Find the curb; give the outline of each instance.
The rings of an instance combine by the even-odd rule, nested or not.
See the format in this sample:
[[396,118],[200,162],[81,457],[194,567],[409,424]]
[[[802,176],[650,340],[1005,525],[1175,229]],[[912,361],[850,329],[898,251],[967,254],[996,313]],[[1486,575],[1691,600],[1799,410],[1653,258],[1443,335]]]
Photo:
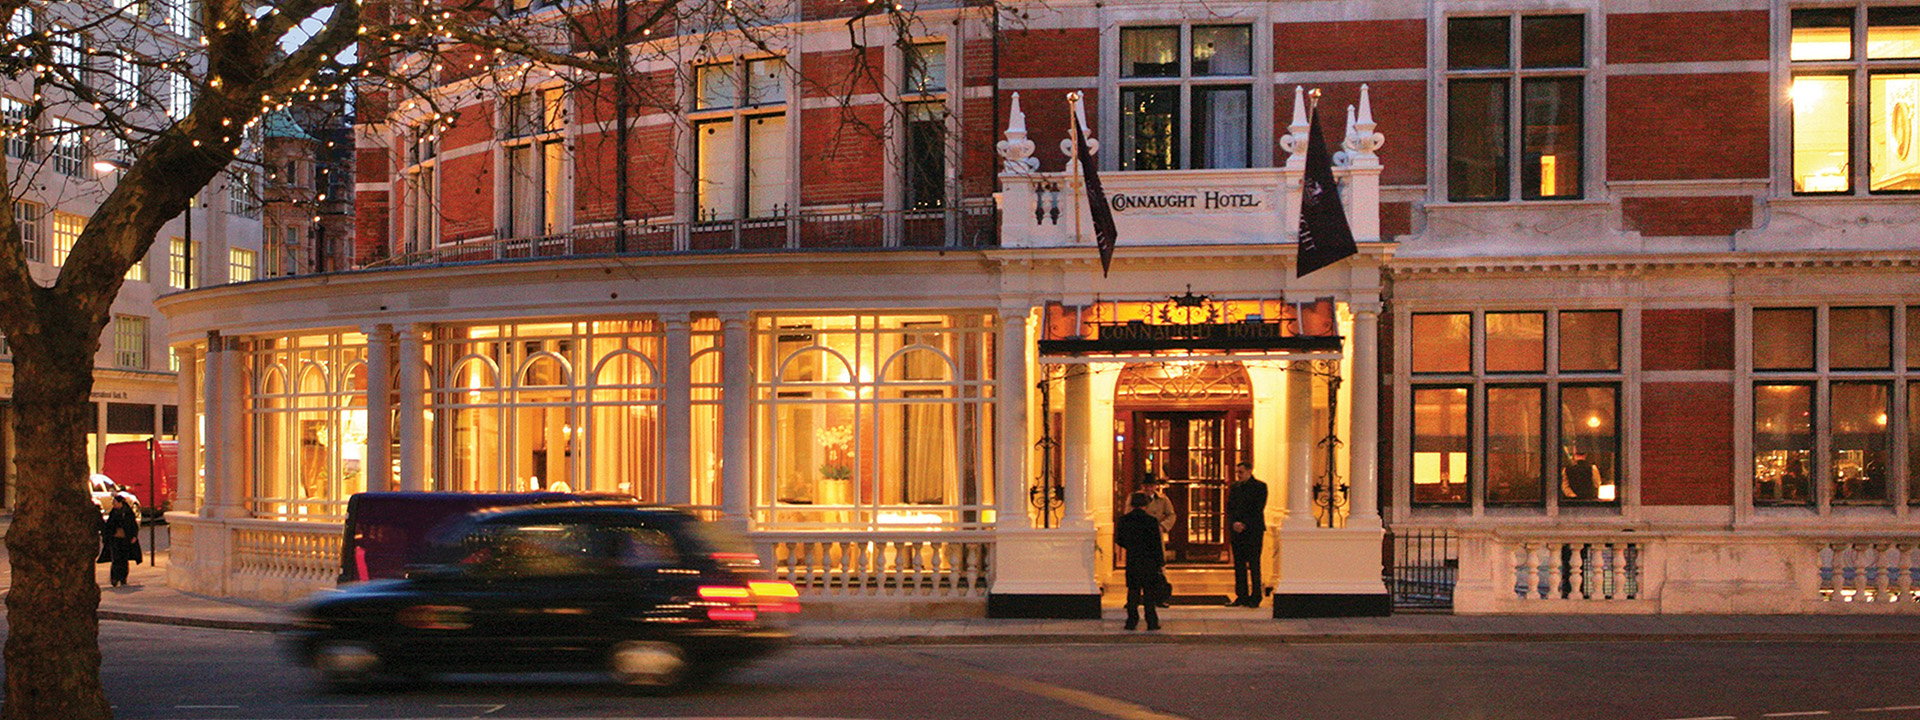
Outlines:
[[[1675,632],[1653,633],[1609,632],[1437,632],[1238,634],[1119,632],[941,635],[797,636],[790,641],[796,646],[853,647],[935,645],[1155,645],[1192,644],[1246,646],[1277,645],[1531,643],[1692,642],[1786,643],[1805,642],[1832,643],[1920,643],[1920,632]],[[102,609],[97,613],[100,620],[253,632],[283,632],[298,628],[292,621],[240,620],[163,615]]]

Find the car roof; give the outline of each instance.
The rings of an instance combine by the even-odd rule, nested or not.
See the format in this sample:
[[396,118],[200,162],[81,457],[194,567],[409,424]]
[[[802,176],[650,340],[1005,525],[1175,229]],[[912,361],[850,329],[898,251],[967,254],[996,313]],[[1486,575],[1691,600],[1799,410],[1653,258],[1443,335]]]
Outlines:
[[694,519],[692,515],[680,509],[629,501],[601,500],[584,501],[490,508],[474,512],[470,516],[475,522],[503,522],[523,519],[596,516],[609,515],[633,515],[644,520],[660,520],[672,522],[682,522]]

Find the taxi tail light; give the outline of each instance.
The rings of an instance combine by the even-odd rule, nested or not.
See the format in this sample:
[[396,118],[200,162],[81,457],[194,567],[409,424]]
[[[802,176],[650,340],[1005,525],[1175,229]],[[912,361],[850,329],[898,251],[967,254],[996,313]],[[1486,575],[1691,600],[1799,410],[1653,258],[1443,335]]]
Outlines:
[[744,607],[719,607],[707,609],[707,618],[716,621],[727,621],[750,622],[757,619],[757,613],[755,609]]
[[751,581],[748,586],[762,612],[796,613],[800,611],[797,589],[791,583],[783,581]]
[[753,593],[749,587],[726,585],[707,585],[698,587],[698,596],[707,603],[706,615],[709,620],[718,621],[750,622],[757,619],[758,613],[753,603]]
[[733,602],[749,600],[752,596],[752,592],[748,587],[734,586],[699,586],[698,595],[704,600],[719,600]]

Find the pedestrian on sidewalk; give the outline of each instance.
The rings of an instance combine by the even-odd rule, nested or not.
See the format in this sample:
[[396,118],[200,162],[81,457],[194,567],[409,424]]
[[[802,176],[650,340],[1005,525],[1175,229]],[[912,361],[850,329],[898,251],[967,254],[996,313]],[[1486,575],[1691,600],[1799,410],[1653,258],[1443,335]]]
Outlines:
[[1265,590],[1260,565],[1265,530],[1264,515],[1268,495],[1266,484],[1253,476],[1251,464],[1243,461],[1234,466],[1235,482],[1229,486],[1227,493],[1226,512],[1231,532],[1230,539],[1237,597],[1226,605],[1254,608],[1259,607]]
[[1160,626],[1157,610],[1162,588],[1168,587],[1164,572],[1164,555],[1159,522],[1144,509],[1150,501],[1145,494],[1135,493],[1129,499],[1130,510],[1116,522],[1114,543],[1126,552],[1127,617],[1125,629],[1137,630],[1141,606],[1144,607],[1148,630],[1158,630]]
[[110,584],[115,587],[128,584],[129,562],[141,562],[141,551],[137,539],[139,526],[137,514],[124,495],[114,494],[113,507],[100,523],[99,530],[102,540],[102,550],[97,562],[110,562]]
[[[1136,495],[1145,495],[1149,502],[1143,509],[1158,521],[1162,537],[1163,549],[1177,519],[1177,513],[1172,502],[1164,493],[1165,482],[1154,474],[1149,472],[1144,475]],[[1158,607],[1165,608],[1170,607],[1170,584],[1167,592],[1162,593],[1161,600],[1157,603]]]

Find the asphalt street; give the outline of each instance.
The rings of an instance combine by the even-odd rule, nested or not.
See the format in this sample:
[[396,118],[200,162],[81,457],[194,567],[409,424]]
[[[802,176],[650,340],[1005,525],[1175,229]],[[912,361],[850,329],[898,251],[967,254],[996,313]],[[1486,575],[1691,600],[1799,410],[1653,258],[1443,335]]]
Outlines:
[[1855,718],[1920,720],[1919,645],[1908,643],[1729,643],[1725,642],[1238,645],[1026,645],[797,648],[711,685],[672,697],[638,697],[589,675],[455,676],[368,693],[325,693],[284,656],[272,634],[108,622],[103,623],[104,674],[118,718],[134,720],[353,720],[377,718],[688,718],[745,717],[906,719],[1021,718],[1180,720],[1523,718],[1645,720],[1684,718]]

